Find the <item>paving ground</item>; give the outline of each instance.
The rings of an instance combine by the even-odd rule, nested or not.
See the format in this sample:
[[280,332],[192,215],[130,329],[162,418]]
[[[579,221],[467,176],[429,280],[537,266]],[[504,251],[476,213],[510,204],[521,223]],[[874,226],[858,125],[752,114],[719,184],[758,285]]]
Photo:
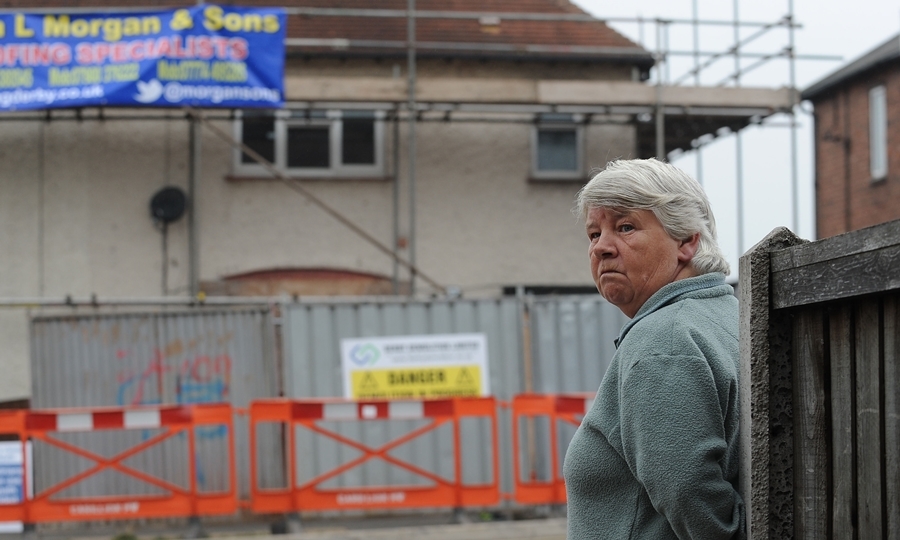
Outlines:
[[[565,540],[566,520],[559,512],[509,519],[497,514],[486,517],[491,521],[481,521],[481,515],[425,514],[355,518],[342,516],[302,520],[299,524],[299,532],[285,532],[286,523],[271,524],[267,522],[232,524],[204,523],[202,534],[213,540]],[[37,531],[20,535],[9,535],[10,540],[17,537],[27,540],[178,540],[197,537],[197,531],[184,522],[154,525],[118,522],[105,524],[83,524],[73,527],[40,527]],[[282,533],[273,535],[273,530]]]
[[[411,525],[371,529],[343,528],[337,522],[333,528],[312,529],[303,532],[267,537],[276,540],[464,540],[566,540],[566,518],[547,518],[517,521],[496,521],[480,523],[425,525]],[[260,540],[261,536],[235,536],[230,538],[237,540]]]

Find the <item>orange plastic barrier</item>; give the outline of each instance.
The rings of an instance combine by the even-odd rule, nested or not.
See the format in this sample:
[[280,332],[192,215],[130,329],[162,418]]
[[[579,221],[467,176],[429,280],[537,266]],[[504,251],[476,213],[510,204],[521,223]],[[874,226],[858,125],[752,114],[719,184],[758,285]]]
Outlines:
[[[561,472],[561,462],[558,449],[558,423],[562,421],[577,427],[593,401],[596,395],[585,393],[564,395],[522,394],[514,396],[512,403],[513,457],[514,469],[514,501],[523,504],[566,504],[565,484]],[[524,420],[528,421],[535,417],[547,417],[549,421],[550,478],[546,480],[537,480],[532,472],[527,479],[523,479],[522,468],[520,462],[522,456],[535,449],[528,448],[534,441],[523,442],[520,433],[520,423]]]
[[[64,480],[34,492],[33,497],[16,504],[0,504],[0,521],[20,521],[26,523],[57,521],[130,519],[228,514],[236,511],[237,505],[232,407],[227,404],[198,404],[181,406],[13,411],[0,413],[0,433],[18,436],[24,447],[26,440],[52,447],[58,456],[60,451],[93,462],[93,466],[80,468]],[[228,486],[226,491],[202,492],[198,489],[196,475],[197,459],[196,430],[203,426],[223,426],[227,429]],[[128,460],[165,441],[172,441],[161,453],[170,461],[179,446],[187,445],[186,451],[181,452],[186,462],[181,464],[187,472],[186,488],[126,464]],[[136,480],[162,494],[144,495],[63,496],[62,492],[92,477],[113,471]],[[145,430],[143,440],[110,457],[102,455],[61,439],[61,433],[89,431],[111,431]],[[33,490],[27,485],[30,480],[23,472],[23,494]],[[23,452],[26,462],[22,470],[27,470],[29,456]]]
[[[359,402],[339,400],[256,400],[250,406],[250,458],[253,465],[259,460],[256,435],[260,423],[281,423],[286,427],[285,448],[288,466],[288,488],[260,489],[255,466],[251,471],[251,510],[259,513],[388,508],[489,506],[499,503],[499,465],[496,403],[493,397],[411,401],[375,401]],[[447,423],[452,423],[453,436],[454,476],[452,480],[390,455],[390,451]],[[486,417],[491,423],[491,454],[493,462],[493,479],[486,484],[464,484],[462,480],[461,437],[460,423],[463,418]],[[298,459],[303,459],[295,453],[298,432],[304,435],[318,434],[359,451],[359,457],[326,471],[317,471],[312,479],[298,485]],[[320,485],[365,462],[376,458],[428,480],[430,485],[325,488]],[[321,426],[322,421],[366,422],[420,419],[428,422],[376,448],[372,448]]]

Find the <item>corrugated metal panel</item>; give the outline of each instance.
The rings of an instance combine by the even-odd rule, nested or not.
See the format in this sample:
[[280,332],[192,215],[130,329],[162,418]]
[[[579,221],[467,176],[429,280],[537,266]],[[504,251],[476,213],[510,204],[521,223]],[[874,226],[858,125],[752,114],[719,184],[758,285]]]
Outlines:
[[[252,399],[278,396],[278,373],[273,352],[274,333],[270,316],[266,308],[228,310],[96,315],[34,318],[31,327],[32,353],[32,407],[51,408],[216,402],[229,402],[235,407],[246,408]],[[227,448],[222,442],[227,433],[224,426],[198,429],[197,482],[201,491],[218,491],[228,488]],[[186,441],[174,438],[131,457],[125,464],[178,485],[186,485],[187,472]],[[37,489],[53,485],[92,464],[86,460],[45,446],[35,447]],[[108,457],[159,433],[150,430],[125,433],[62,433],[58,438]],[[130,477],[106,475],[81,481],[59,495],[96,495],[110,493],[157,494],[158,489]],[[240,495],[249,496],[249,455],[246,417],[235,417],[235,437]],[[260,470],[264,480],[284,477],[279,444],[260,450],[272,456]]]
[[628,319],[621,311],[598,295],[529,298],[535,371],[534,391],[541,393],[596,392],[615,351],[614,340]]
[[[614,351],[613,340],[626,320],[620,311],[597,295],[565,297],[540,297],[418,302],[372,302],[304,304],[287,306],[284,332],[286,395],[296,398],[343,396],[340,353],[340,339],[389,336],[479,332],[487,335],[491,393],[504,402],[526,390],[522,327],[527,323],[531,342],[532,389],[536,392],[558,393],[596,390]],[[453,477],[452,433],[440,433],[432,438],[414,440],[391,454],[441,476]],[[307,480],[313,471],[327,471],[358,456],[358,452],[328,440],[299,432],[296,459],[307,471],[299,481]],[[492,474],[490,456],[486,451],[490,435],[486,424],[472,421],[463,425],[463,482],[486,482]],[[329,487],[422,483],[417,476],[382,463],[370,462],[330,481]],[[328,427],[353,440],[374,448],[419,426],[409,421],[388,423],[334,423]],[[500,414],[501,487],[506,493],[512,490],[512,453],[511,428],[508,410]],[[536,450],[535,468],[549,461],[549,443],[545,438]],[[564,453],[570,433],[564,433],[560,456]],[[529,318],[524,317],[526,302]]]
[[521,321],[519,302],[513,298],[484,300],[437,300],[425,302],[366,301],[358,302],[294,304],[285,307],[286,393],[295,398],[324,397],[339,397],[343,395],[340,356],[340,340],[347,338],[464,333],[476,332],[485,333],[487,337],[492,393],[500,397],[519,391],[521,384],[519,369]]
[[[552,297],[530,297],[525,300],[529,303],[530,322],[534,367],[534,392],[541,393],[596,392],[615,352],[614,340],[628,319],[621,311],[598,295]],[[548,424],[538,418],[534,432],[535,449],[526,456],[520,456],[523,474],[542,480],[549,480],[551,467],[549,451]],[[561,462],[576,427],[566,423],[560,423],[558,427],[557,450]]]
[[[285,336],[286,394],[296,398],[343,396],[340,354],[340,340],[346,338],[479,332],[486,334],[491,390],[500,399],[513,395],[522,387],[520,363],[521,351],[520,304],[514,299],[495,299],[418,302],[373,302],[293,305],[286,308]],[[441,428],[435,432],[416,439],[392,451],[390,455],[445,478],[454,478],[452,430]],[[297,459],[309,472],[301,476],[301,482],[314,472],[329,470],[359,456],[357,451],[321,437],[312,437],[307,433],[298,433]],[[463,482],[470,483],[489,481],[492,472],[491,455],[484,450],[489,447],[489,431],[482,422],[472,421],[464,424],[461,437],[466,443],[463,452]],[[424,483],[422,478],[408,471],[380,462],[369,462],[335,478],[326,486],[339,487],[374,485],[414,485]],[[323,424],[344,436],[374,448],[408,433],[423,424],[414,420],[358,423],[329,423]],[[505,415],[500,418],[500,428],[504,433],[510,429]],[[501,452],[509,452],[509,440],[501,438]]]

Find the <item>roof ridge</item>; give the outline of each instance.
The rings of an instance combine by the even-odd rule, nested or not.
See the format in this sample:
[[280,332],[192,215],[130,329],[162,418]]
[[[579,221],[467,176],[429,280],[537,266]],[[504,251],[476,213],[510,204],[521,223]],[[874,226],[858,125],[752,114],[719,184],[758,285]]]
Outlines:
[[801,92],[801,99],[812,99],[828,91],[835,86],[854,77],[858,76],[879,65],[900,57],[900,34],[894,34],[883,42],[874,47],[815,82]]

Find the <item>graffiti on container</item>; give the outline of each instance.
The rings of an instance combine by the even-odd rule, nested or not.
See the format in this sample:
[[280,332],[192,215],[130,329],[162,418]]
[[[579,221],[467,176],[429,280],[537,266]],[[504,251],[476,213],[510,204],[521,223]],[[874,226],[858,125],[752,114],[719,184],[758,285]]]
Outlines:
[[[117,391],[116,398],[118,406],[162,404],[167,381],[174,379],[176,402],[180,404],[225,402],[229,400],[230,394],[232,359],[227,353],[214,355],[200,354],[191,355],[189,351],[197,347],[197,340],[193,340],[185,346],[179,338],[159,348],[154,348],[151,355],[142,366],[140,361],[135,362],[135,352],[124,349],[117,350],[116,357],[122,363],[129,360],[138,364],[138,368],[120,368],[116,373]],[[223,425],[196,430],[200,438],[220,438],[227,435],[227,428]],[[230,339],[230,333],[225,340]]]

